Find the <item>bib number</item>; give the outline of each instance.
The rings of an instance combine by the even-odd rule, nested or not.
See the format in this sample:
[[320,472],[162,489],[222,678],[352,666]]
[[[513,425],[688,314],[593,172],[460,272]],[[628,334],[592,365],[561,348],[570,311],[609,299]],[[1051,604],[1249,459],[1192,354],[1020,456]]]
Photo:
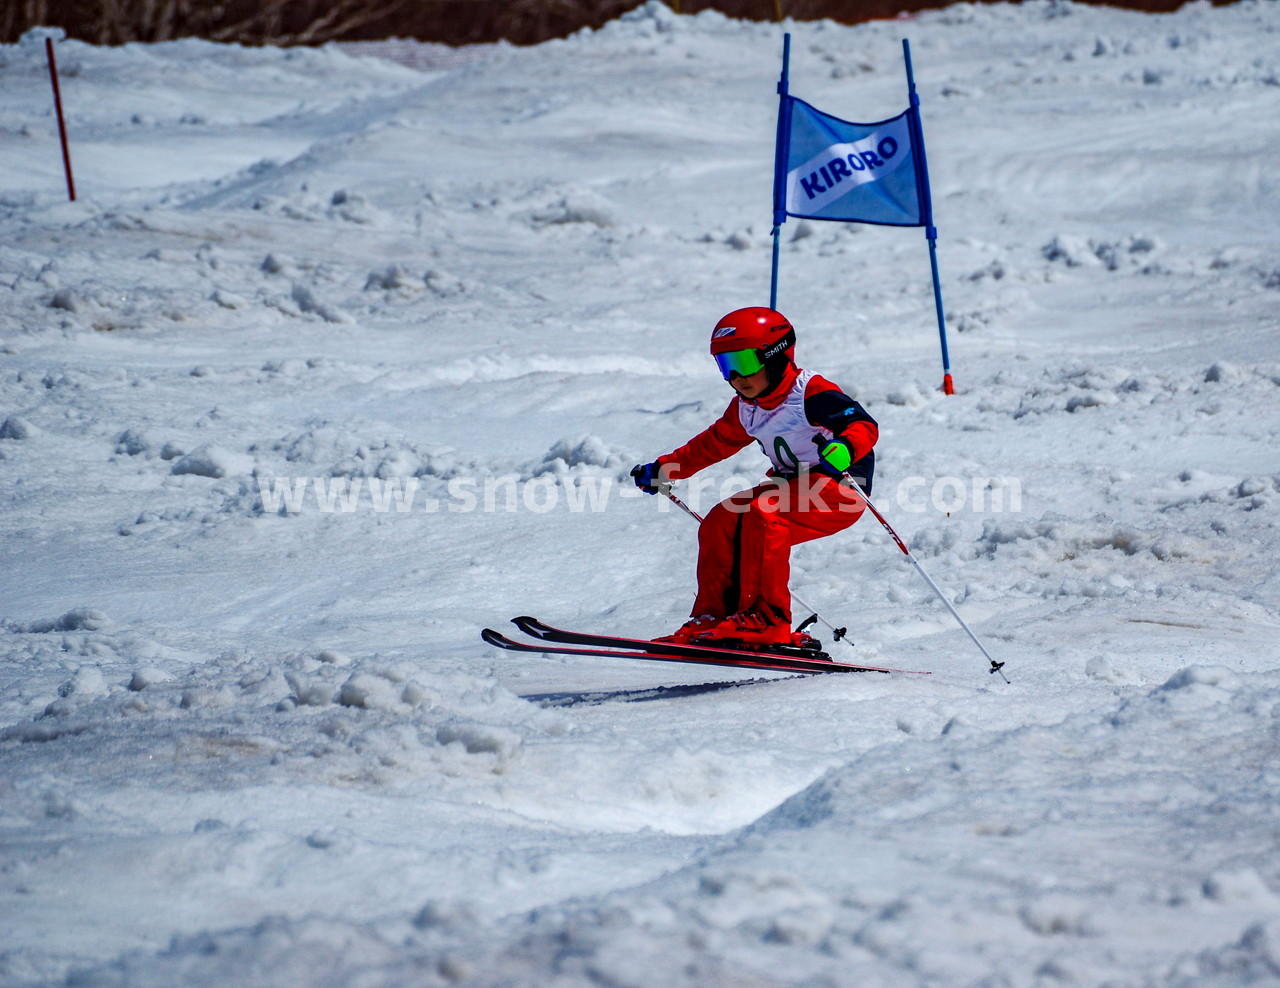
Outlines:
[[780,435],[774,438],[774,454],[773,458],[776,465],[785,472],[795,474],[800,472],[801,467],[799,459],[790,448],[784,437]]

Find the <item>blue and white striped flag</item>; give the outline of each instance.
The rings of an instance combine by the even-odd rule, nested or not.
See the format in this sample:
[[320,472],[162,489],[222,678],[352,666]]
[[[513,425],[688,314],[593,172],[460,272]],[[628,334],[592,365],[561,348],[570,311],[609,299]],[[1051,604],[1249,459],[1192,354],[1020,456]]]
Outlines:
[[779,175],[784,213],[793,217],[899,226],[929,225],[927,200],[922,202],[913,137],[911,109],[896,117],[875,123],[854,123],[831,116],[794,97],[786,96],[786,132],[783,137]]

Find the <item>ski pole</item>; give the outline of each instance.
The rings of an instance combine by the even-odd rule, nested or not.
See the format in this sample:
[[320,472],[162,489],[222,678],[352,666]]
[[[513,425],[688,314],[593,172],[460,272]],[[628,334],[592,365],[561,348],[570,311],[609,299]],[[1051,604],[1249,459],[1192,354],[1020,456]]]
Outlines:
[[[853,649],[853,643],[847,639],[847,628],[843,627],[838,628],[814,609],[797,594],[793,592],[790,596],[806,610],[811,611],[811,617],[799,625],[797,630],[801,631],[814,621],[819,621],[830,630],[835,641],[843,641]],[[681,499],[672,492],[670,482],[664,481],[658,484],[661,493],[700,524],[704,518],[691,508]]]
[[[843,471],[843,478],[848,482],[842,486],[852,491],[888,533],[898,547],[937,596],[990,663],[989,674],[999,673],[1006,684],[1010,682],[1002,671],[1004,663],[995,660],[928,573],[910,551],[906,544],[859,486],[850,473]],[[670,482],[658,485],[661,492],[699,523],[703,519],[670,490]],[[837,629],[793,592],[794,599],[832,630],[837,640],[843,639],[846,629]]]
[[911,563],[990,663],[989,673],[999,673],[1008,685],[1009,681],[1002,671],[1004,663],[996,661],[919,562],[910,551],[906,544],[858,485],[854,477],[847,471],[843,471],[844,487],[852,491],[888,533],[901,551]]

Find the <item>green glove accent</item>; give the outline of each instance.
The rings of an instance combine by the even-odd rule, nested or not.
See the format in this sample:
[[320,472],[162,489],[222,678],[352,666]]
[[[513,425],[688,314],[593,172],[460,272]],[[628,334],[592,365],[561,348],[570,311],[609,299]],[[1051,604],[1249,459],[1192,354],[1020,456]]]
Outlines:
[[820,450],[819,454],[824,463],[838,474],[842,474],[850,469],[853,461],[848,442],[833,440]]

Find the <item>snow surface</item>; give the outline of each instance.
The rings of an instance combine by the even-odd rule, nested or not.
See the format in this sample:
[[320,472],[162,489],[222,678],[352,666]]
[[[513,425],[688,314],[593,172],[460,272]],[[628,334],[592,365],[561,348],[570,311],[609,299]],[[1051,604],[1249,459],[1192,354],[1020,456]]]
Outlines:
[[[925,246],[920,232],[788,222],[779,305],[799,326],[802,362],[854,390],[881,424],[877,500],[1011,675],[1005,687],[874,523],[795,551],[794,587],[859,643],[837,654],[933,675],[764,677],[690,666],[499,654],[477,631],[526,612],[562,625],[652,636],[680,623],[692,596],[694,529],[685,517],[627,489],[626,472],[709,424],[729,397],[705,355],[707,330],[724,311],[767,298],[769,200],[780,29],[649,6],[593,34],[433,62],[425,46],[409,66],[344,50],[254,50],[192,41],[103,49],[65,41],[59,51],[80,202],[66,203],[39,39],[0,49],[0,539],[0,982],[7,985],[1005,985],[1226,986],[1280,984],[1280,463],[1280,237],[1280,8],[1250,1],[1155,16],[1058,2],[954,7],[895,24],[793,24],[793,92],[840,116],[879,120],[905,105],[900,38],[911,37],[929,147],[958,395],[942,397]],[[763,469],[751,449],[713,472],[699,504]]]

